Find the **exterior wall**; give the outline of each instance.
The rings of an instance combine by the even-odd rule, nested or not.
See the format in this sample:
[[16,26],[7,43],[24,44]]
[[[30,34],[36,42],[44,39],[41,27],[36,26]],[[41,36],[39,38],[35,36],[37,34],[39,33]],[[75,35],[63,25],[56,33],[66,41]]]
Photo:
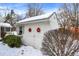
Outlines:
[[18,35],[19,33],[19,26],[16,26],[16,31]]
[[58,22],[55,14],[52,15],[54,16],[51,16],[49,20],[50,20],[50,24],[52,30],[53,28],[53,30],[59,28]]
[[[22,40],[25,45],[30,45],[38,49],[40,49],[42,45],[43,36],[46,31],[50,30],[50,25],[49,21],[45,21],[43,22],[35,23],[27,24],[25,25],[24,30],[23,39]],[[36,29],[38,28],[38,27],[42,30],[39,32],[38,33]],[[30,27],[32,30],[30,33],[28,30]]]

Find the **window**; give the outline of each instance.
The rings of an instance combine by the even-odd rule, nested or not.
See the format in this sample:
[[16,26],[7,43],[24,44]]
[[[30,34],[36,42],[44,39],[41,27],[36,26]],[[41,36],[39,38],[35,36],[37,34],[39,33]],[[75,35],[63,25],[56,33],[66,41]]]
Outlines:
[[3,32],[6,31],[4,32],[9,32],[10,31],[10,27],[1,27],[1,31]]
[[10,28],[8,27],[6,27],[6,31],[10,31]]

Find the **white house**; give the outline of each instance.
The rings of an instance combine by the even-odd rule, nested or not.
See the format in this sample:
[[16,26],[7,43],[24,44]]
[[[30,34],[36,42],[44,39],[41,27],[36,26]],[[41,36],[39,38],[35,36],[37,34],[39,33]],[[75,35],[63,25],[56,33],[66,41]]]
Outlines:
[[55,29],[59,28],[59,25],[58,25],[56,16],[54,12],[52,12],[38,16],[34,16],[34,17],[27,18],[18,22],[17,23],[17,30],[18,34],[22,35],[23,37],[22,38],[22,42],[26,45],[30,45],[38,49],[40,49],[42,46],[42,44],[44,33],[48,31],[49,30]]

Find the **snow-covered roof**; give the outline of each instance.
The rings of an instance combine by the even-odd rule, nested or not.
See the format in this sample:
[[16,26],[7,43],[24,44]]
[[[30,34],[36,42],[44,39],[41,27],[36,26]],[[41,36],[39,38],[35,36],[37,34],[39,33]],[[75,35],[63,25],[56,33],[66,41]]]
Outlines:
[[0,23],[0,27],[13,27],[8,23]]
[[24,23],[25,22],[38,20],[43,19],[50,17],[53,13],[54,12],[49,12],[51,13],[48,13],[41,15],[28,18],[18,21],[17,23]]

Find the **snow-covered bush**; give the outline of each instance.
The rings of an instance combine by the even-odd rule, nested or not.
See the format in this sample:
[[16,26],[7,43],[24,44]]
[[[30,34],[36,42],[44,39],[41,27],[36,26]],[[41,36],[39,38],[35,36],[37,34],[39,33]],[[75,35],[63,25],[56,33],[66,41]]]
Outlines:
[[42,49],[41,49],[44,55],[55,56],[71,56],[76,55],[74,54],[79,52],[79,37],[75,36],[77,35],[72,33],[68,30],[63,29],[59,29],[57,30],[51,30],[45,33],[44,36],[42,45]]
[[4,36],[3,42],[7,44],[9,45],[7,46],[14,47],[20,47],[22,43],[21,40],[21,38],[15,35],[9,35],[5,37]]
[[10,31],[12,32],[7,32],[5,36],[12,35],[18,35],[16,31]]

